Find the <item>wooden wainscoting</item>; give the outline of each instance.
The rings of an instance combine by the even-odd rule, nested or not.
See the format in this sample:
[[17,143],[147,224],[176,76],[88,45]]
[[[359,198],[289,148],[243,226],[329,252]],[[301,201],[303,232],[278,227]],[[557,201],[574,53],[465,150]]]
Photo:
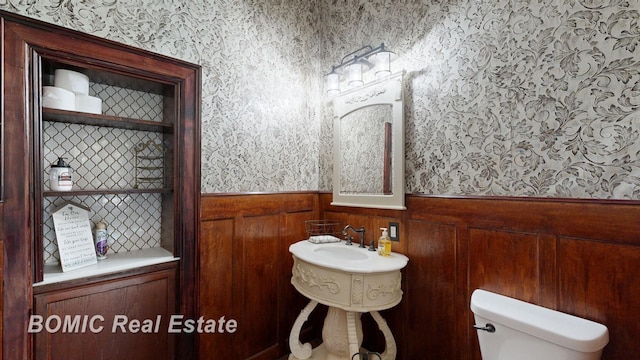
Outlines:
[[207,319],[219,319],[222,315],[227,319],[235,319],[238,323],[237,331],[232,334],[205,334],[198,336],[199,359],[254,359],[275,360],[288,353],[288,335],[295,319],[306,304],[305,298],[298,294],[290,283],[293,261],[288,249],[289,245],[306,238],[305,220],[318,219],[318,194],[314,193],[253,194],[231,195],[205,195],[202,199],[202,216],[199,249],[199,313]]
[[630,202],[526,199],[514,198],[448,198],[417,196],[406,196],[407,211],[402,212],[330,206],[331,194],[320,194],[321,211],[324,217],[342,219],[355,226],[364,225],[374,230],[392,220],[400,223],[400,243],[394,243],[394,251],[405,253],[410,259],[404,275],[404,298],[400,305],[385,314],[398,341],[399,359],[480,359],[476,335],[472,328],[473,318],[469,305],[471,293],[478,287],[593,320],[605,324],[609,329],[611,339],[604,351],[603,359],[629,359],[637,357],[640,347],[637,335],[640,331],[640,299],[637,295],[640,284],[640,202]]
[[[3,299],[4,299],[3,293],[3,289],[4,275],[2,269],[3,269],[4,253],[4,242],[1,234],[3,234],[2,228],[3,226],[3,213],[4,207],[2,203],[0,203],[0,279],[3,279],[3,281],[0,281],[0,319],[3,319],[4,313]],[[3,338],[3,334],[2,327],[3,321],[0,321],[0,338]],[[0,340],[0,354],[2,353],[2,347],[3,341]],[[0,359],[2,356],[0,355]]]
[[[397,211],[331,206],[331,193],[287,193],[280,194],[206,195],[202,198],[202,227],[199,249],[199,310],[202,317],[216,319],[222,316],[238,320],[238,332],[234,334],[207,334],[199,337],[200,359],[218,358],[233,359],[279,359],[288,352],[287,339],[291,325],[306,302],[290,285],[292,261],[287,246],[306,237],[303,220],[320,218],[337,220],[355,226],[365,226],[367,243],[379,237],[379,229],[394,221],[400,224],[400,242],[393,242],[393,251],[406,254],[410,260],[403,274],[404,297],[398,307],[382,312],[397,339],[398,359],[479,360],[480,356],[469,303],[472,290],[482,288],[603,323],[609,328],[611,339],[603,354],[605,360],[635,358],[640,349],[637,335],[640,331],[640,298],[636,295],[640,287],[640,202],[630,202],[528,199],[514,198],[453,198],[418,196],[406,196],[407,211]],[[363,316],[364,345],[371,350],[382,351],[382,336],[370,318]],[[318,327],[322,320],[320,314],[310,325]]]

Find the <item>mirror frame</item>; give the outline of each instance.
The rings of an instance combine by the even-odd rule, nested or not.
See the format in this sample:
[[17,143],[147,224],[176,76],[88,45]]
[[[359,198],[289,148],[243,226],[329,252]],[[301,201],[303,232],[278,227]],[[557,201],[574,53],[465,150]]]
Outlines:
[[[404,131],[403,87],[404,71],[340,94],[333,99],[334,114],[333,175],[333,201],[330,205],[405,210],[405,197],[404,140],[405,136]],[[373,194],[341,193],[341,156],[340,152],[341,136],[341,121],[343,117],[359,109],[374,105],[392,105],[392,162],[391,166],[392,176],[392,194]]]

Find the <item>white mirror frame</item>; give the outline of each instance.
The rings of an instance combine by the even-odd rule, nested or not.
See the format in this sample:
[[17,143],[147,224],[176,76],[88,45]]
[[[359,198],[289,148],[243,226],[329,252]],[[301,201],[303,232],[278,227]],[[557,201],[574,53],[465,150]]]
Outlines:
[[[404,186],[405,182],[404,157],[404,120],[403,97],[403,84],[404,72],[399,72],[383,79],[372,82],[358,88],[342,93],[333,99],[334,112],[333,177],[333,201],[330,205],[405,210],[405,192]],[[379,194],[369,194],[341,193],[341,156],[340,152],[341,136],[341,119],[346,115],[358,109],[374,105],[392,105],[392,191],[391,195]]]

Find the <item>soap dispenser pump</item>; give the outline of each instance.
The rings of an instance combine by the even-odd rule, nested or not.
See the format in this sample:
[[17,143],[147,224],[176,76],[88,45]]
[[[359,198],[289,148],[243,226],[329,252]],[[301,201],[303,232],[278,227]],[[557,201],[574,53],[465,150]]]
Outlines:
[[388,229],[386,228],[379,228],[382,232],[382,234],[378,241],[378,254],[382,256],[390,256],[391,254],[391,240],[389,236],[388,235]]

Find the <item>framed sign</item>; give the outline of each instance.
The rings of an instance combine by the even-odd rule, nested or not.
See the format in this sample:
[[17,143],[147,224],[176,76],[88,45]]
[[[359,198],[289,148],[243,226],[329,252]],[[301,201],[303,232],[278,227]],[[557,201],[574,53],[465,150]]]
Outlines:
[[88,214],[90,210],[83,206],[70,202],[54,210],[52,214],[62,269],[63,272],[95,264],[97,263],[97,259],[94,247],[94,243]]

